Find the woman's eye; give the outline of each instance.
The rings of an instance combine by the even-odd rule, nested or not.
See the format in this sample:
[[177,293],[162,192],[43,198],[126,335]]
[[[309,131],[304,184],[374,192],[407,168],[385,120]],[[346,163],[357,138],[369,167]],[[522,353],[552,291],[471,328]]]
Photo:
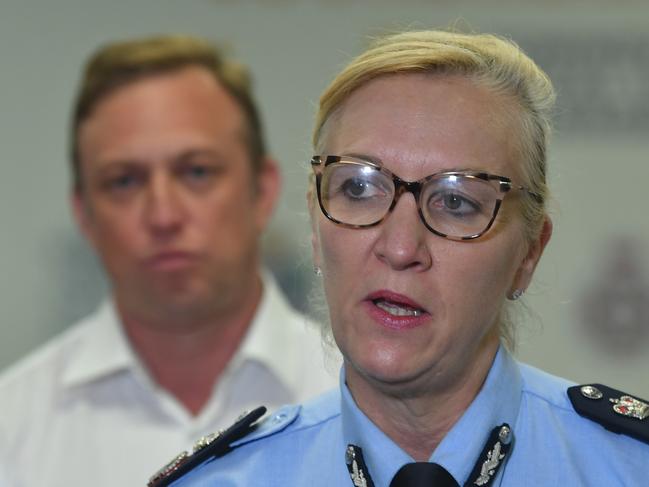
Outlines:
[[369,185],[366,181],[356,178],[352,179],[349,179],[344,182],[341,187],[342,191],[346,196],[356,199],[369,196]]
[[372,181],[364,178],[350,178],[343,181],[337,190],[345,197],[352,200],[363,200],[387,197],[388,191],[379,185]]
[[429,200],[428,206],[431,211],[438,212],[443,212],[459,216],[468,216],[476,213],[480,213],[480,204],[458,193],[446,192],[442,193],[433,194]]
[[444,207],[451,210],[457,210],[462,206],[463,199],[457,195],[453,194],[449,194],[444,196],[443,201]]

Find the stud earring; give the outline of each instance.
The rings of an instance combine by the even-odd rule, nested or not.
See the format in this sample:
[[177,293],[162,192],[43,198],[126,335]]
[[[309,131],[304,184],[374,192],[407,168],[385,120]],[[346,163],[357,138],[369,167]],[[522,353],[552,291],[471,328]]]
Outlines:
[[519,288],[513,291],[510,297],[510,300],[515,301],[517,300],[524,294],[524,290]]
[[322,276],[322,271],[320,267],[318,266],[314,266],[314,274],[319,277]]

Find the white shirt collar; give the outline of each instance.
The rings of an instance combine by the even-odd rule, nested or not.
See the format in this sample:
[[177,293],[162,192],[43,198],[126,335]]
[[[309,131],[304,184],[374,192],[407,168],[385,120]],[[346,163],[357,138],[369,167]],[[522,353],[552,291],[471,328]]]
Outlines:
[[92,382],[123,371],[136,368],[139,364],[121,325],[114,305],[112,300],[107,299],[101,303],[96,312],[85,320],[89,325],[82,328],[81,332],[77,338],[76,348],[70,355],[69,360],[62,375],[62,381],[64,386],[72,387]]
[[264,271],[262,275],[263,288],[261,300],[250,328],[239,350],[235,356],[233,363],[245,360],[257,360],[267,367],[290,389],[295,389],[299,385],[305,371],[299,370],[301,361],[297,353],[287,353],[286,345],[294,342],[296,336],[300,336],[303,331],[296,329],[296,324],[301,325],[305,328],[317,326],[304,316],[295,311],[281,292],[270,272]]
[[[268,367],[289,389],[298,386],[304,372],[299,369],[299,357],[293,353],[283,353],[284,345],[291,342],[291,338],[296,335],[295,323],[303,323],[304,327],[316,326],[291,308],[269,272],[263,271],[262,276],[263,289],[260,302],[250,327],[243,342],[228,368],[231,370],[247,360],[255,360]],[[72,387],[89,383],[122,372],[130,370],[139,375],[148,376],[131,345],[125,333],[112,300],[105,300],[88,320],[89,324],[79,336],[76,351],[70,355],[70,359],[62,376],[64,386]]]

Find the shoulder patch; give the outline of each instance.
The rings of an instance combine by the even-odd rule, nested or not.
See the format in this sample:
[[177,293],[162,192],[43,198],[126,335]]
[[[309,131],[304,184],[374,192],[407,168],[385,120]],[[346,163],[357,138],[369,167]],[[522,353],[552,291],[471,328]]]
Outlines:
[[181,453],[154,474],[147,483],[148,487],[166,487],[172,482],[178,479],[205,461],[223,456],[234,448],[233,443],[242,438],[257,428],[257,422],[266,412],[266,408],[262,406],[249,413],[245,413],[231,426],[225,430],[202,438],[195,443],[191,454],[186,451]]
[[625,393],[601,384],[586,384],[567,388],[567,392],[570,400],[576,412],[582,416],[600,424],[613,433],[624,434],[649,444],[649,401],[631,396]]

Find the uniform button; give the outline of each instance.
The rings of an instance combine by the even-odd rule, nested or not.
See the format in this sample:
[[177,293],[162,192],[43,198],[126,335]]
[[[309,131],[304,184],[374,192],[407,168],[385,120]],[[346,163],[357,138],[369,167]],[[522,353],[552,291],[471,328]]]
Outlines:
[[589,399],[596,400],[600,399],[603,397],[603,393],[597,388],[593,386],[589,385],[585,385],[580,388],[580,391],[583,396]]
[[279,413],[274,416],[272,421],[273,421],[274,424],[279,424],[283,422],[287,418],[287,414],[285,413]]

